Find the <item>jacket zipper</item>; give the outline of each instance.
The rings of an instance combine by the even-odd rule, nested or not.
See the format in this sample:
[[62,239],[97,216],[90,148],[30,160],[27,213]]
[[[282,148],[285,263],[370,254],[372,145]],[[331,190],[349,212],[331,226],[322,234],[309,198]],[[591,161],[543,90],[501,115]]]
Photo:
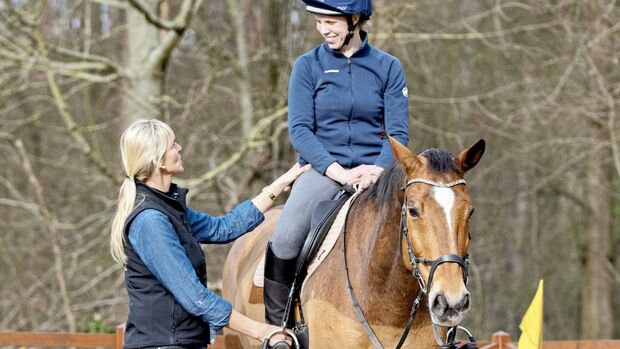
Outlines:
[[355,163],[355,155],[351,146],[352,132],[351,125],[355,99],[354,95],[352,77],[352,61],[350,57],[348,57],[347,60],[349,78],[349,82],[351,99],[351,107],[349,115],[348,126],[349,131],[348,134],[348,146],[352,155],[351,162],[349,165],[352,169]]

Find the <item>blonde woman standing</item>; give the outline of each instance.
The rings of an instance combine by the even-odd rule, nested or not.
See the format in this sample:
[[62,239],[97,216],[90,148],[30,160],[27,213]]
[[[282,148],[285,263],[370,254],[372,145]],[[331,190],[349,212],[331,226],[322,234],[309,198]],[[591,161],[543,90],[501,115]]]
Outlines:
[[243,202],[225,216],[214,217],[187,207],[186,200],[187,189],[177,187],[171,180],[184,170],[181,154],[182,147],[176,142],[174,133],[168,125],[158,120],[137,120],[122,133],[120,148],[126,177],[120,189],[117,212],[112,225],[111,252],[114,259],[125,267],[125,283],[129,298],[129,311],[125,335],[125,348],[202,348],[215,341],[215,331],[225,326],[261,341],[278,327],[254,321],[233,310],[230,303],[208,289],[205,258],[200,243],[227,243],[250,231],[264,220],[263,212],[271,206],[275,197],[291,185],[298,176],[310,168],[296,165],[268,186],[254,199]]

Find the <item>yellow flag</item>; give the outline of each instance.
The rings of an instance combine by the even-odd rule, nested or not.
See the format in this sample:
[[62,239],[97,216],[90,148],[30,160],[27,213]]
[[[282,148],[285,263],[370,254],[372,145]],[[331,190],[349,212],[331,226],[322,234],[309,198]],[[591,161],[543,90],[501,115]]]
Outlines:
[[518,344],[518,349],[538,349],[542,348],[543,326],[543,280],[541,279],[536,293],[519,326],[522,332]]

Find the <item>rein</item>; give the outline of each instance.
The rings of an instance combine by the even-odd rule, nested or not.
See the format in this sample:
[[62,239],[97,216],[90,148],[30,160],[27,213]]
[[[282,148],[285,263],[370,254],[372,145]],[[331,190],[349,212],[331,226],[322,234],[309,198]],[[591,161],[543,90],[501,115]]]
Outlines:
[[[444,263],[455,263],[460,265],[463,270],[463,277],[466,285],[468,281],[468,277],[469,259],[467,254],[462,258],[455,254],[447,254],[439,257],[433,260],[416,257],[413,247],[408,235],[408,228],[406,223],[407,207],[407,197],[405,192],[401,211],[400,238],[406,240],[409,260],[413,268],[412,275],[417,281],[419,286],[419,290],[413,302],[408,321],[395,349],[400,349],[404,343],[410,331],[419,307],[422,301],[431,287],[435,270],[440,265]],[[375,348],[379,349],[383,349],[382,345],[366,319],[355,295],[349,276],[349,272],[346,255],[346,226],[350,210],[346,217],[343,229],[343,252],[346,282],[357,318]],[[457,330],[461,330],[465,332],[469,335],[470,343],[465,344],[462,348],[477,348],[475,339],[467,330],[460,326],[451,327],[448,332],[447,343],[443,342],[438,335],[437,325],[433,324],[433,330],[437,344],[442,348],[452,349],[456,349],[458,344],[454,341]],[[423,178],[415,178],[406,182],[401,189],[404,193],[409,185],[417,183],[421,183],[437,187],[446,188],[450,188],[459,185],[466,185],[466,181],[463,179],[447,183],[434,182]],[[418,264],[431,265],[430,269],[428,283],[427,287],[420,273]],[[358,197],[356,196],[351,203],[352,207],[354,200]]]

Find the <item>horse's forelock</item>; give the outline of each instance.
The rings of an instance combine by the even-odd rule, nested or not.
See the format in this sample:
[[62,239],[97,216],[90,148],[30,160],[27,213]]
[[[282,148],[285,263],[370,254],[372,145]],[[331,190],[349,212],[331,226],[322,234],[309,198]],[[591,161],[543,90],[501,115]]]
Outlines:
[[453,155],[445,151],[432,148],[434,149],[427,149],[419,155],[428,159],[428,164],[429,168],[434,172],[439,174],[450,173],[459,173],[458,169],[456,166]]

